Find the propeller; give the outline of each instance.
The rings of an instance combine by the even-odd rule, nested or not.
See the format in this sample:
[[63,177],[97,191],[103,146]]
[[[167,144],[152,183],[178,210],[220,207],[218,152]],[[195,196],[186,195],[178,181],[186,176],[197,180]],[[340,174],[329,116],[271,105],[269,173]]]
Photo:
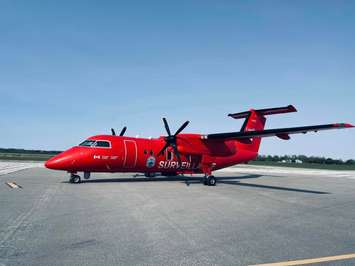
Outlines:
[[158,156],[159,156],[165,152],[165,151],[168,147],[172,147],[177,158],[179,163],[179,168],[181,168],[181,157],[179,152],[178,152],[176,140],[177,140],[177,135],[183,131],[187,126],[189,123],[189,121],[187,121],[181,125],[179,129],[176,131],[174,135],[171,135],[171,132],[167,121],[166,118],[162,118],[163,122],[168,135],[167,137],[164,137],[165,143],[164,147],[163,147],[157,155]]
[[128,127],[124,126],[119,135],[119,136],[123,136],[127,129],[127,128]]
[[[128,127],[124,126],[119,135],[119,136],[123,136],[127,129],[127,128]],[[116,133],[114,129],[112,128],[111,127],[111,132],[113,136],[116,136]]]

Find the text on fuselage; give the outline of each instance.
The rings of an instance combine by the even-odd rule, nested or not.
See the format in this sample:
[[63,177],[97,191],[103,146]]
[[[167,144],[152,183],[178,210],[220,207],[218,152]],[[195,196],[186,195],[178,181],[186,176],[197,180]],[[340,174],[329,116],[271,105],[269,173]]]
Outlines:
[[[158,168],[163,169],[175,169],[179,168],[179,162],[175,161],[160,161],[158,165]],[[191,163],[189,162],[181,162],[181,168],[187,169],[191,168]]]
[[109,160],[117,160],[118,158],[118,156],[114,156],[98,155],[94,155],[93,157],[94,159]]

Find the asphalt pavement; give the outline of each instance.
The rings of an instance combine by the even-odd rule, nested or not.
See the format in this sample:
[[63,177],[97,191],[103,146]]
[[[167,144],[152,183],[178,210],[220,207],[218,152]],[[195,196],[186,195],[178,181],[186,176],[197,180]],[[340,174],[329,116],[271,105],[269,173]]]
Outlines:
[[[156,177],[151,180],[131,174],[92,174],[91,179],[80,184],[70,184],[66,173],[37,168],[0,175],[0,266],[9,265],[248,265],[331,256],[355,253],[355,179],[348,177],[335,177],[327,174],[315,175],[300,174],[264,175],[260,173],[243,173],[237,169],[217,173],[218,182],[216,187],[204,186],[198,178],[166,178]],[[318,265],[355,265],[355,258],[324,263]],[[5,182],[15,182],[23,188],[10,188]]]

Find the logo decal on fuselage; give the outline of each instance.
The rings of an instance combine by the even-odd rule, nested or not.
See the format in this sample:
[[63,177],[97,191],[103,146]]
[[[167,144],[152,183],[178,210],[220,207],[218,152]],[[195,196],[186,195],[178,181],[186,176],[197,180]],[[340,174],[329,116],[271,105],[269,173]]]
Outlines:
[[[163,169],[178,169],[179,167],[179,162],[175,161],[160,161],[158,165],[158,168]],[[191,168],[191,163],[189,162],[183,162],[185,161],[181,162],[181,168],[183,169],[187,169]]]
[[147,158],[146,165],[147,168],[152,168],[154,167],[156,162],[156,158],[153,156],[151,156]]

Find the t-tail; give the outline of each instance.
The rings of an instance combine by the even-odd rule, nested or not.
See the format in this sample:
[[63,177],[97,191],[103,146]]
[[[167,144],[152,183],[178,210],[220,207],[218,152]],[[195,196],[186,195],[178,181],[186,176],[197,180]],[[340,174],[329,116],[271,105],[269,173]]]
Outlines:
[[[266,121],[266,117],[265,116],[269,115],[280,114],[284,113],[297,112],[296,107],[289,105],[285,107],[270,108],[264,109],[250,109],[249,111],[237,113],[227,115],[235,119],[245,119],[245,120],[239,132],[245,132],[260,131],[264,130],[265,125]],[[260,145],[261,141],[261,137],[254,137],[249,139],[244,139],[240,141],[243,145],[243,149],[246,149],[254,152],[258,152]]]
[[316,132],[324,130],[338,129],[351,128],[355,127],[351,124],[345,123],[339,123],[305,126],[284,128],[268,129],[264,130],[266,120],[265,116],[270,115],[297,112],[296,108],[291,105],[284,107],[261,109],[256,110],[254,109],[245,112],[229,114],[229,116],[235,119],[245,119],[242,127],[239,132],[233,132],[210,134],[202,136],[203,139],[210,140],[236,140],[238,149],[248,150],[257,154],[260,146],[261,138],[266,137],[277,137],[284,140],[290,140],[290,134],[295,134],[311,132]]

